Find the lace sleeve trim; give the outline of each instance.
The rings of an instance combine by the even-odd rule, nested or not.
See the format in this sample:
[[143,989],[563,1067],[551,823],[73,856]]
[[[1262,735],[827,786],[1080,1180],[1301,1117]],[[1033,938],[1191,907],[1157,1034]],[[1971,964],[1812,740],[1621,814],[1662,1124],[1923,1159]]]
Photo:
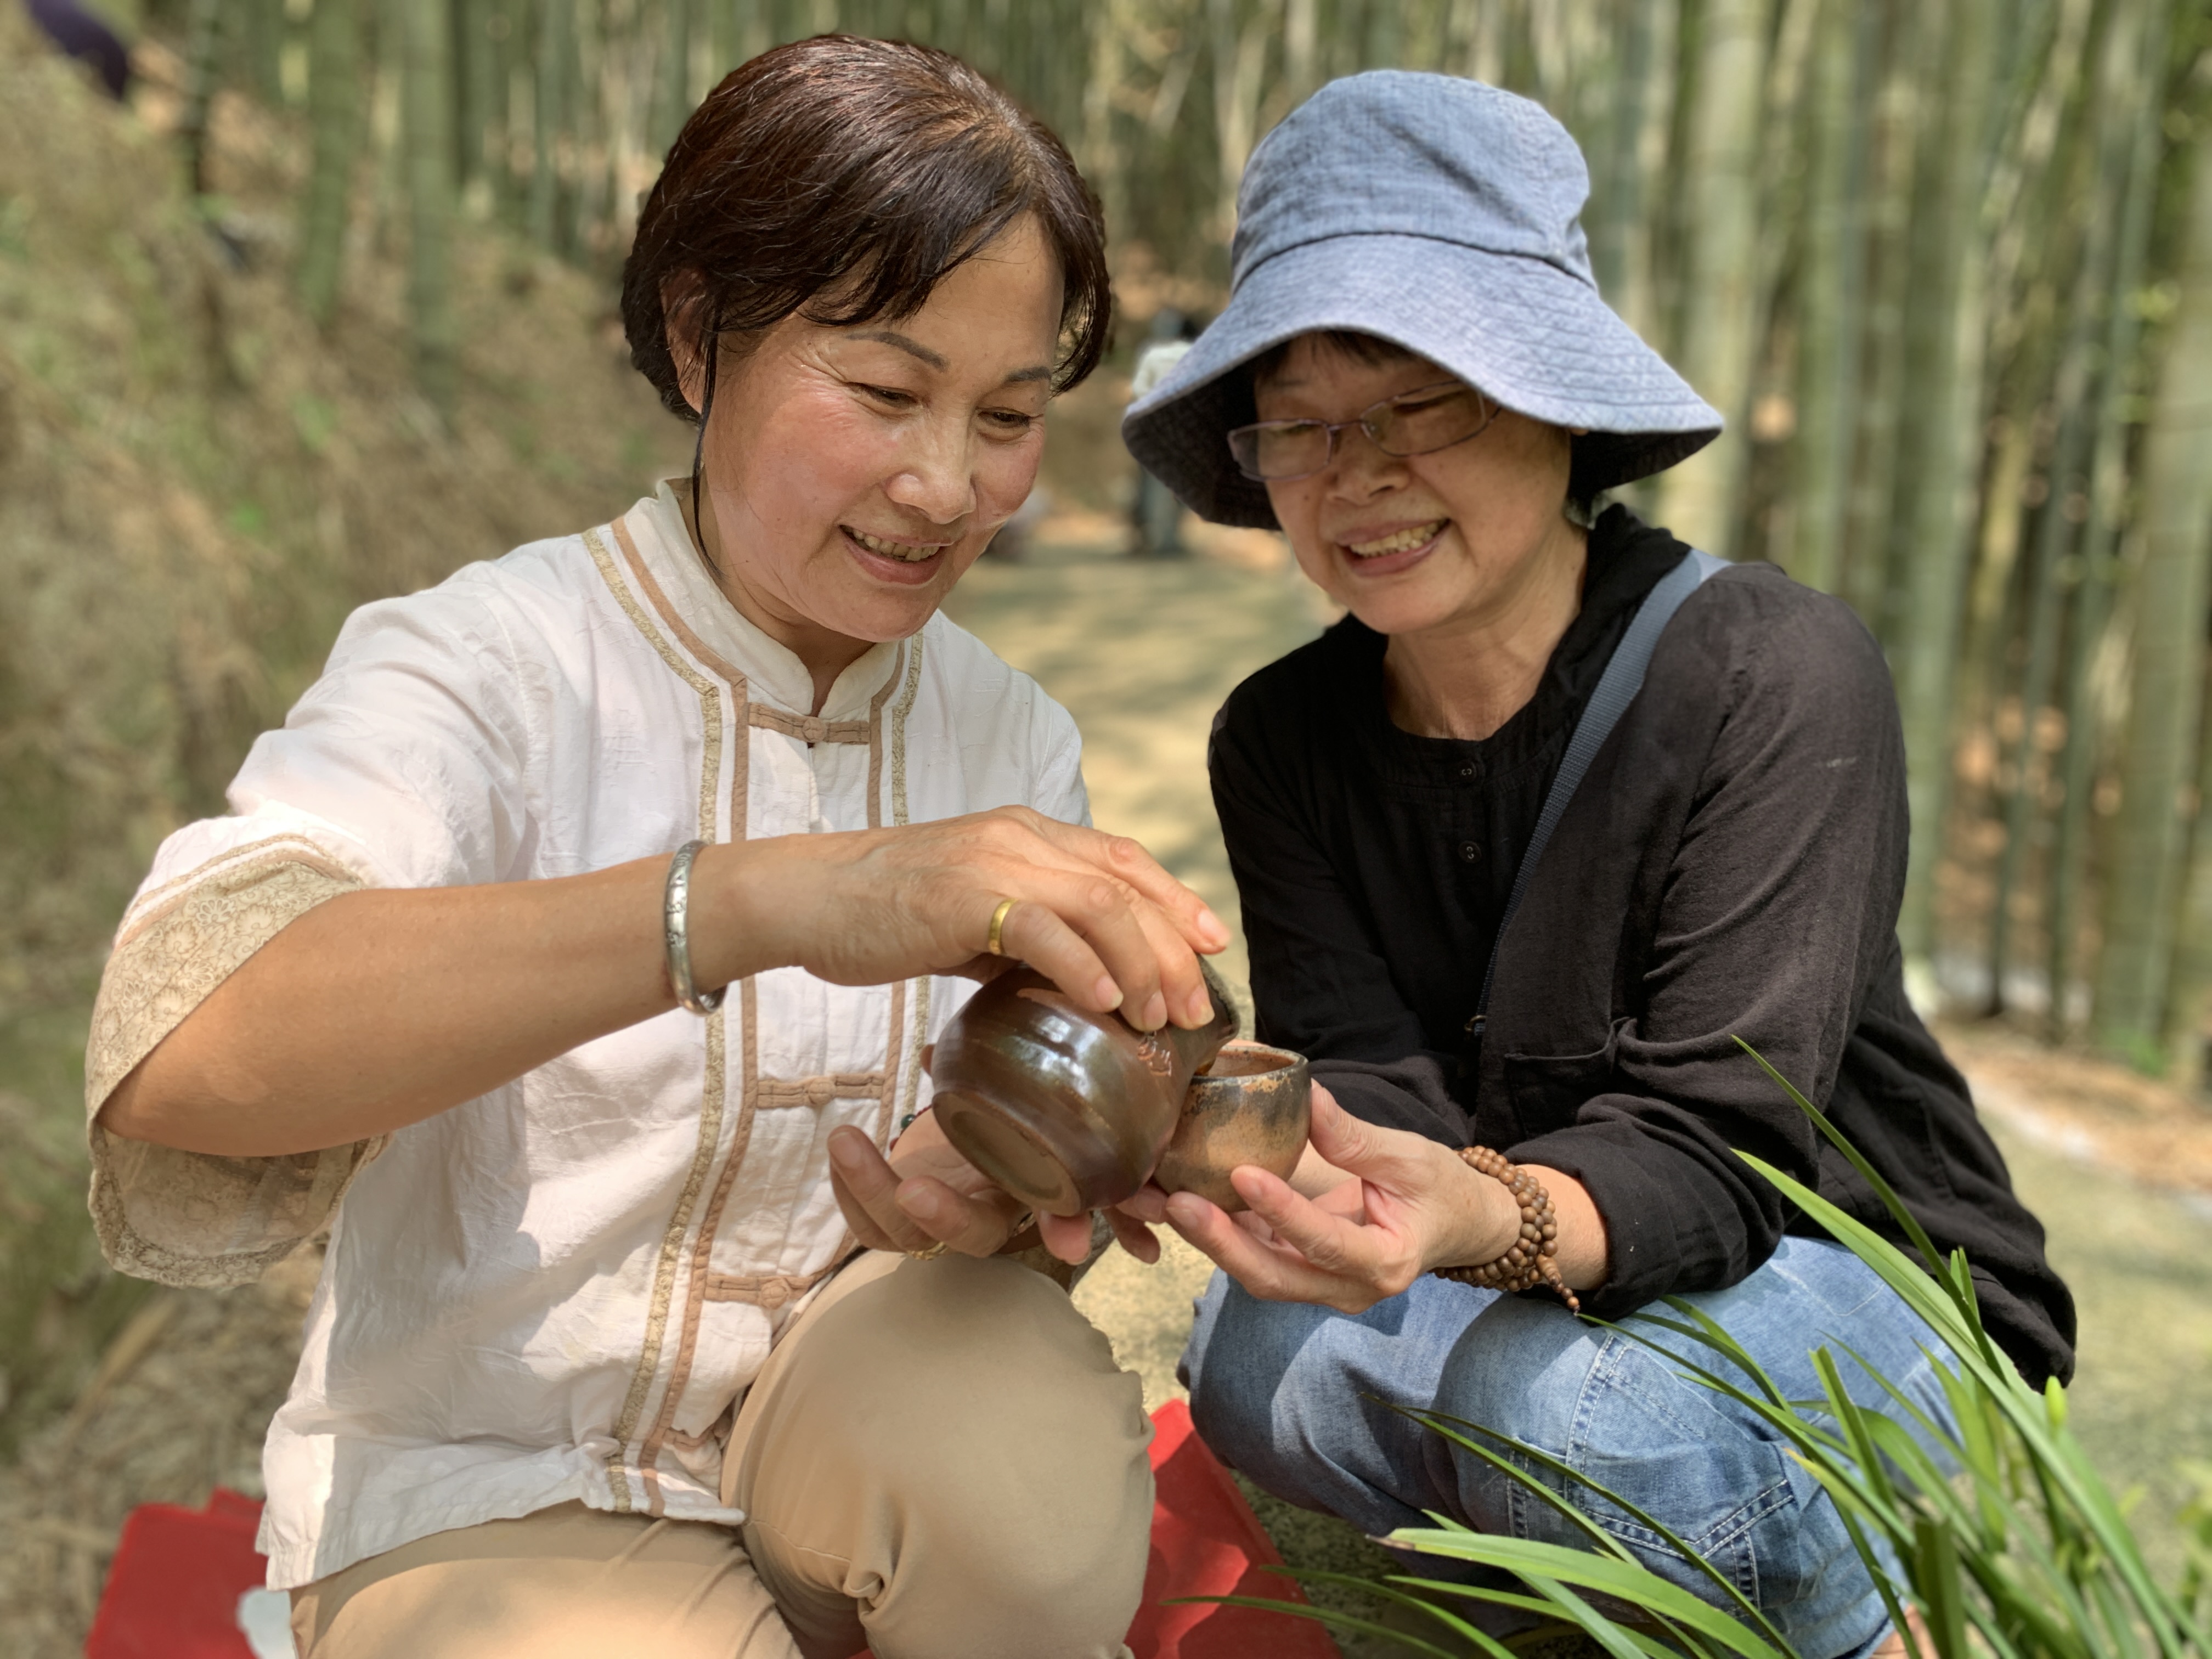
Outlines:
[[264,1158],[224,1157],[180,1151],[113,1136],[97,1122],[100,1109],[117,1085],[245,961],[298,915],[365,883],[304,836],[288,836],[229,851],[152,895],[128,917],[100,988],[87,1054],[88,1130],[93,1172],[89,1205],[103,1253],[118,1271],[177,1286],[221,1287],[252,1282],[325,1224],[353,1178],[383,1148],[386,1137],[308,1153]]

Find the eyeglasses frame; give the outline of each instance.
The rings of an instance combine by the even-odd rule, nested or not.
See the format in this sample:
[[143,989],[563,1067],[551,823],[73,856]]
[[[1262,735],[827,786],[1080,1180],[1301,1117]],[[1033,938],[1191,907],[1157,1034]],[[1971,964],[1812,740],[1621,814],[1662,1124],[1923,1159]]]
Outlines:
[[[1395,459],[1409,459],[1455,447],[1481,435],[1504,410],[1499,401],[1457,376],[1409,390],[1375,402],[1350,420],[1334,423],[1306,418],[1255,422],[1231,429],[1225,440],[1242,476],[1260,483],[1294,483],[1317,476],[1334,465],[1340,434],[1358,427],[1380,453]],[[1455,386],[1466,391],[1488,406],[1488,412],[1476,428],[1466,434],[1427,449],[1400,452],[1389,448],[1368,423],[1376,412],[1421,395]],[[1327,452],[1321,465],[1304,473],[1265,477],[1250,471],[1236,452],[1236,439],[1243,434],[1295,426],[1318,426],[1327,434]]]

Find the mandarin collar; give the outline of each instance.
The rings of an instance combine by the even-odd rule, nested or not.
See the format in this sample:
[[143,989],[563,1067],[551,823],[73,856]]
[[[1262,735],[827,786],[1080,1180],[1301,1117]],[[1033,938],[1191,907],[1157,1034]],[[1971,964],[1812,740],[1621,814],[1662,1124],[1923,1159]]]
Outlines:
[[[813,678],[801,659],[742,614],[724,593],[690,532],[678,488],[689,489],[687,479],[663,479],[653,496],[641,500],[627,518],[637,550],[672,605],[703,644],[746,676],[750,697],[803,717],[812,713]],[[818,714],[824,721],[867,719],[872,701],[896,670],[901,643],[894,640],[873,645],[840,674]]]

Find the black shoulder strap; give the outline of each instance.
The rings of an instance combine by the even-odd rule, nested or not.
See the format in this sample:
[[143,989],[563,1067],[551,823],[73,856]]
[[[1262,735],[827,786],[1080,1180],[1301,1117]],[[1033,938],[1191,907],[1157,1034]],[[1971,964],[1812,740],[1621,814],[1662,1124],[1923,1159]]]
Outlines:
[[1694,548],[1644,598],[1613,653],[1576,728],[1540,810],[1537,823],[1518,866],[1486,971],[1476,1012],[1465,1028],[1470,1037],[1483,1036],[1499,953],[1508,928],[1526,893],[1541,854],[1593,759],[1639,690],[1660,635],[1678,609],[1703,582],[1729,566],[1726,561]]

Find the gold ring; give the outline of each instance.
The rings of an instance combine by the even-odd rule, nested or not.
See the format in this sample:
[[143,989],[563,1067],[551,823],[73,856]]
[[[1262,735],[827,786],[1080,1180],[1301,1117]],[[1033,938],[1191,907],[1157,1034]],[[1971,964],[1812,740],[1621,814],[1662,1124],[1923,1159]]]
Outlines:
[[1017,898],[1008,897],[1001,901],[994,912],[989,926],[987,942],[987,951],[992,955],[1001,956],[1005,954],[1002,938],[1004,924],[1009,914],[1019,902]]
[[905,1254],[912,1260],[918,1261],[927,1261],[934,1260],[945,1254],[949,1248],[949,1241],[939,1240],[923,1249],[906,1250]]

